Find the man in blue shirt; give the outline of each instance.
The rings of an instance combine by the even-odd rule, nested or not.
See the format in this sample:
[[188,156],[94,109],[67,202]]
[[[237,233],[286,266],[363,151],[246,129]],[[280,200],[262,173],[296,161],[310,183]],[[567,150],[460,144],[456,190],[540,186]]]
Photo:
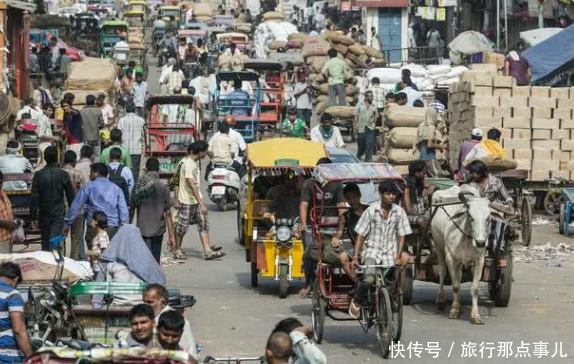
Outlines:
[[0,363],[21,363],[26,357],[30,357],[33,352],[26,329],[23,311],[24,300],[16,288],[23,278],[21,271],[17,264],[10,262],[6,262],[0,265]]
[[[242,90],[242,80],[234,80],[234,90],[225,97],[228,100],[246,100],[250,98],[248,93]],[[246,102],[245,106],[230,107],[232,117],[233,116],[237,116],[244,117],[249,116],[250,108],[246,105],[248,105],[247,101]],[[233,105],[233,101],[231,101],[231,105]]]
[[96,229],[90,226],[93,214],[97,211],[101,211],[105,213],[108,219],[108,227],[106,231],[111,241],[120,226],[128,221],[129,214],[123,191],[115,184],[108,179],[108,169],[106,165],[102,163],[95,163],[91,165],[90,182],[81,188],[73,202],[68,215],[65,220],[65,232],[66,234],[70,226],[81,210],[82,206],[84,206],[87,227],[85,238],[89,248],[91,248],[91,243],[97,232]]

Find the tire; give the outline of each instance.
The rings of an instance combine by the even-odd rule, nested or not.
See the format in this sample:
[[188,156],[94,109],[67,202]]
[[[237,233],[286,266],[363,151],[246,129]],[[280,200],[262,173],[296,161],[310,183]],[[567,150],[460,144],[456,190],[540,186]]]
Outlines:
[[258,271],[256,263],[252,262],[251,265],[251,286],[254,288],[258,287]]
[[565,228],[566,212],[566,208],[564,204],[561,204],[560,207],[559,215],[559,219],[558,224],[559,232],[561,235],[565,234],[566,229]]
[[525,246],[529,246],[531,242],[532,234],[532,206],[530,201],[527,197],[523,197],[521,207],[521,226],[522,244]]
[[218,210],[223,212],[227,211],[227,201],[226,203],[225,199],[220,199],[222,200],[217,201],[216,205],[217,203]]
[[322,343],[324,328],[324,324],[326,308],[325,307],[325,299],[321,296],[319,288],[318,278],[316,278],[315,283],[313,287],[312,298],[312,319],[313,335],[314,341],[318,344]]
[[402,273],[402,301],[401,308],[403,304],[404,305],[410,305],[413,293],[413,287],[414,283],[413,274],[413,266],[409,265],[405,267]]
[[280,271],[279,280],[279,298],[283,299],[287,297],[288,295],[289,284],[288,277],[288,272],[289,268],[287,264],[281,264],[279,267]]
[[507,307],[511,296],[513,265],[513,257],[512,252],[508,251],[504,254],[504,258],[506,258],[506,267],[500,268],[499,267],[498,278],[496,281],[489,283],[489,292],[492,299],[494,300],[496,307]]
[[403,316],[403,298],[401,294],[397,294],[392,296],[392,303],[391,301],[392,309],[392,324],[393,322],[392,338],[395,343],[399,342],[402,334]]
[[377,338],[380,354],[385,359],[389,356],[391,349],[393,328],[391,306],[390,298],[388,290],[383,287],[378,292],[378,307],[376,308],[377,316],[377,322],[376,326]]
[[545,198],[544,199],[544,209],[549,215],[553,217],[557,217],[559,213],[559,202],[561,199],[561,193],[559,192],[555,192],[551,190],[549,190],[546,194]]

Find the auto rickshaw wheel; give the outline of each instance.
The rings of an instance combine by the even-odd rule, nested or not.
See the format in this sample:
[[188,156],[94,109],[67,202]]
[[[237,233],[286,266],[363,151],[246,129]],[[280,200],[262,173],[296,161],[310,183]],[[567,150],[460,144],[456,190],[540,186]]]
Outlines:
[[413,268],[411,265],[407,265],[402,272],[402,305],[410,305],[413,293],[413,286],[414,282],[413,275]]
[[314,283],[312,295],[312,319],[313,335],[314,341],[318,344],[322,343],[324,329],[325,311],[326,313],[325,301],[320,292],[319,285],[319,278],[317,277]]
[[287,297],[288,293],[289,284],[288,277],[288,272],[289,268],[287,264],[281,264],[279,267],[280,271],[279,280],[279,297],[283,299]]
[[[521,222],[521,226],[522,244],[525,246],[529,246],[531,242],[532,232],[532,206],[530,201],[526,196],[522,199],[520,220]],[[559,207],[562,208],[562,205]]]
[[226,200],[224,199],[226,198],[223,198],[217,202],[217,204],[218,210],[223,212],[227,211],[228,205]]
[[[251,286],[254,288],[258,287],[258,273],[257,264],[253,262],[251,264]],[[250,251],[248,250],[247,250],[248,252]]]
[[500,267],[498,273],[497,278],[498,279],[492,282],[489,282],[489,292],[491,297],[494,301],[497,307],[507,307],[510,299],[511,294],[513,265],[513,255],[511,251],[506,251],[503,256],[504,259],[506,259],[506,267]]

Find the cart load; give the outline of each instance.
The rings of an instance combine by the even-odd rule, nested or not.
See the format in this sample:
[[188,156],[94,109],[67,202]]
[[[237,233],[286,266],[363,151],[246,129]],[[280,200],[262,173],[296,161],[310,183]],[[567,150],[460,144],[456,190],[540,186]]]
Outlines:
[[57,363],[61,364],[86,362],[95,363],[148,363],[153,364],[168,363],[172,364],[179,363],[189,363],[194,362],[188,352],[156,349],[147,349],[136,347],[121,349],[104,348],[100,347],[87,350],[80,351],[65,347],[47,347],[41,349],[26,361],[29,364]]
[[85,90],[69,89],[64,92],[64,94],[69,93],[73,95],[74,95],[74,107],[86,106],[86,98],[89,94],[90,95],[97,97],[98,95],[103,94],[107,96],[109,90],[102,90],[104,89],[96,90]]
[[65,85],[67,89],[74,90],[109,90],[113,88],[116,77],[116,67],[110,59],[105,59],[86,57],[84,61],[72,63],[69,75]]
[[0,254],[0,263],[9,261],[19,265],[23,275],[23,282],[30,282],[39,283],[41,282],[48,283],[57,277],[61,280],[71,282],[75,282],[82,279],[91,279],[93,275],[89,262],[81,262],[68,258],[64,258],[63,271],[61,278],[59,278],[59,264],[56,260],[54,254],[50,252],[40,251],[34,251],[36,252],[7,254]]

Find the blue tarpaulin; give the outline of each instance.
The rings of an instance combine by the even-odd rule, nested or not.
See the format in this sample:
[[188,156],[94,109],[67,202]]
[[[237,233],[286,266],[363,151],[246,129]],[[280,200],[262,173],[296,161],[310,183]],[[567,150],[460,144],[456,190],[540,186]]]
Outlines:
[[532,82],[535,83],[545,81],[574,66],[574,24],[563,30],[563,31],[528,49],[523,54],[529,62],[532,70]]

